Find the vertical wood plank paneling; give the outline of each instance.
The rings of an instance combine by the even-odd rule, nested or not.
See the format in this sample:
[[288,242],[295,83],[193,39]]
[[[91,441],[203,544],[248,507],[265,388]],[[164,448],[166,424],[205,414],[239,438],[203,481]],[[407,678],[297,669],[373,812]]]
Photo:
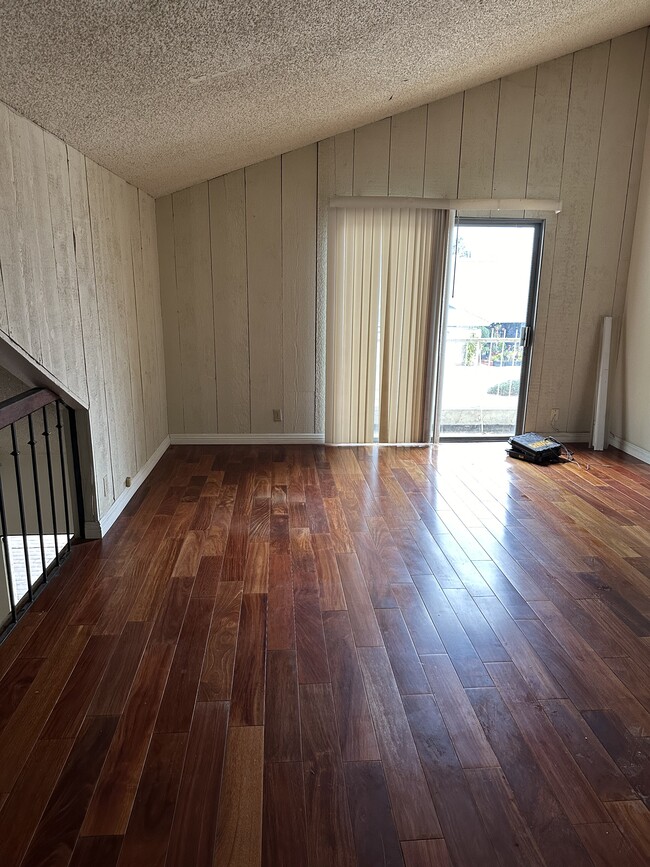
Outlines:
[[116,496],[124,489],[127,476],[134,474],[137,462],[136,427],[135,418],[142,419],[141,405],[133,400],[137,395],[138,384],[132,381],[131,368],[138,363],[133,351],[134,321],[127,318],[131,315],[130,301],[133,296],[133,275],[125,191],[126,182],[103,169],[108,218],[104,222],[107,235],[108,251],[107,259],[109,280],[100,297],[100,322],[102,322],[102,297],[104,301],[105,317],[101,327],[112,336],[113,351],[112,386],[115,409],[115,440],[119,445],[118,455],[121,459],[113,463]]
[[[565,212],[558,218],[547,213],[525,212],[527,217],[546,220],[546,226],[526,425],[549,430],[550,407],[561,406],[559,429],[587,430],[591,389],[581,381],[589,375],[595,316],[591,296],[581,292],[586,265],[595,277],[584,286],[610,284],[604,273],[615,269],[618,292],[610,297],[610,306],[620,309],[628,258],[642,141],[640,116],[644,114],[650,92],[650,77],[639,98],[640,67],[647,30],[617,40],[635,46],[618,72],[620,81],[627,76],[628,91],[615,116],[625,114],[624,143],[612,148],[617,155],[627,154],[609,174],[615,158],[600,158],[598,186],[595,181],[609,42],[360,128],[319,143],[317,160],[304,156],[315,148],[297,151],[244,170],[248,187],[245,206],[249,306],[248,329],[239,324],[227,337],[243,346],[250,333],[251,402],[254,419],[249,430],[262,433],[322,431],[326,393],[324,375],[327,263],[327,215],[329,198],[334,195],[422,195],[429,197],[507,197],[563,198]],[[593,224],[608,227],[606,246],[589,239],[593,190],[616,188],[617,209]],[[295,294],[299,271],[312,268],[314,256],[316,276],[305,296]],[[289,173],[304,159],[303,195]],[[293,338],[308,309],[317,323],[302,329],[299,344]],[[295,247],[291,241],[290,214],[305,236]],[[576,361],[573,413],[568,413],[572,387],[567,371]],[[285,424],[273,423],[271,409],[283,408]],[[228,220],[215,200],[210,218]],[[311,205],[315,183],[317,188],[315,233]],[[298,224],[295,214],[300,207],[310,218]],[[227,370],[228,361],[221,364],[217,337],[217,371]],[[305,380],[291,380],[299,368]],[[587,245],[601,253],[587,256]],[[621,217],[620,199],[625,201],[625,217]],[[210,189],[223,185],[223,179],[215,180]],[[283,213],[282,231],[278,223],[278,211]],[[262,288],[261,262],[266,268]],[[612,95],[620,85],[609,84]],[[285,276],[279,250],[284,254]]]
[[427,123],[427,105],[393,116],[391,123],[389,180],[389,195],[400,196],[423,196],[425,155]]
[[[500,88],[492,189],[492,195],[496,198],[520,198],[526,195],[536,74],[536,69],[534,68],[502,78]],[[499,216],[523,216],[523,212],[502,211]]]
[[[573,54],[540,65],[537,70],[526,193],[528,197],[559,198],[560,194],[570,86],[573,61]],[[549,305],[557,219],[556,215],[527,213],[526,216],[539,217],[546,220],[542,264],[538,294],[538,303],[532,354],[526,421],[526,428],[546,430],[549,424],[549,418],[538,418],[537,412],[542,370],[544,342],[550,309]]]
[[[95,471],[95,485],[98,509],[101,515],[113,501],[113,474],[111,460],[106,403],[104,362],[101,341],[89,203],[85,158],[74,149],[68,147],[68,157],[72,215],[75,240],[76,269],[81,315],[81,329],[88,389],[89,409]],[[103,481],[106,477],[107,488],[105,493]]]
[[459,164],[464,97],[464,93],[458,93],[428,105],[425,162],[424,197],[456,198],[458,194]]
[[78,339],[81,330],[81,318],[77,280],[71,207],[69,171],[66,145],[59,139],[45,131],[44,141],[49,201],[56,273],[56,284],[62,327],[62,343],[64,355],[61,379],[73,393],[85,402],[88,398],[82,341]]
[[335,167],[334,171],[335,179],[335,194],[341,196],[353,194],[354,180],[354,162],[355,140],[355,131],[353,130],[338,135],[334,137],[335,159]]
[[24,128],[23,144],[25,148],[21,156],[25,159],[23,168],[26,173],[24,180],[31,191],[32,219],[30,238],[33,252],[34,274],[32,305],[34,323],[39,322],[41,355],[44,366],[55,374],[61,382],[66,382],[66,367],[63,340],[57,338],[62,332],[56,275],[52,229],[52,216],[50,210],[43,130],[31,123]]
[[211,267],[208,186],[207,182],[173,194],[175,260],[180,333],[180,359],[184,433],[217,433],[217,401]]
[[316,253],[316,341],[315,354],[316,358],[314,412],[314,431],[324,431],[325,419],[325,396],[326,388],[325,375],[326,353],[327,285],[328,276],[327,269],[329,201],[335,193],[336,175],[336,139],[332,138],[318,143],[317,192],[317,230]]
[[612,40],[605,94],[586,262],[583,295],[579,321],[569,409],[568,430],[579,430],[591,421],[602,317],[612,313],[615,295],[618,258],[620,248],[632,154],[646,39],[642,30]]
[[[96,508],[101,516],[124,487],[126,476],[135,474],[168,433],[164,413],[164,377],[160,374],[163,359],[157,252],[153,233],[153,200],[148,199],[149,238],[145,262],[139,191],[0,103],[0,329],[60,383],[63,396],[67,393],[88,407],[94,464]],[[143,383],[151,385],[147,413],[144,408]],[[146,359],[144,380],[140,359]]]
[[22,271],[22,264],[18,255],[19,243],[19,227],[16,217],[16,198],[13,159],[10,132],[10,110],[0,101],[0,282],[0,330],[9,335],[9,324],[5,291],[5,283],[18,295],[17,290],[24,287]]
[[131,245],[134,272],[135,306],[137,329],[137,344],[139,351],[139,366],[141,378],[142,403],[144,422],[144,448],[145,460],[152,454],[158,444],[155,404],[159,398],[156,387],[158,375],[156,329],[154,302],[150,283],[147,279],[145,264],[145,217],[143,196],[136,188],[134,200],[132,204]]
[[354,196],[388,195],[389,162],[391,129],[391,118],[387,118],[354,130],[354,159],[353,192]]
[[218,404],[218,433],[245,433],[250,431],[250,391],[248,309],[246,255],[245,171],[239,170],[209,182],[212,275]]
[[643,158],[646,129],[645,119],[648,115],[650,104],[650,31],[646,28],[646,48],[640,89],[632,157],[628,183],[626,205],[616,279],[616,289],[613,310],[616,324],[620,320],[624,307],[628,273],[630,262],[634,229],[639,193],[639,187]]
[[568,55],[538,66],[536,78],[526,196],[531,197],[559,198],[561,191],[562,169],[567,122],[568,103],[573,63],[573,55]]
[[124,307],[126,316],[129,366],[129,376],[132,400],[135,459],[133,469],[146,463],[147,449],[145,425],[144,393],[141,357],[141,331],[138,320],[137,297],[142,294],[143,273],[142,248],[140,228],[138,192],[136,188],[123,182],[119,185],[124,216],[120,235],[124,280]]
[[492,191],[493,175],[500,82],[494,81],[466,91],[464,100],[460,160],[459,197],[491,197]]
[[[143,371],[143,386],[146,382],[145,401],[145,417],[153,432],[153,439],[148,444],[148,458],[167,435],[167,421],[165,368],[163,348],[158,252],[156,237],[155,200],[140,190],[139,195],[139,209],[143,264],[144,293],[143,291],[144,315],[149,324],[142,328],[141,342],[148,339],[149,347],[147,355],[150,367],[146,379]],[[138,306],[138,314],[140,318],[141,305]],[[146,336],[150,327],[151,333]]]
[[40,316],[35,309],[35,297],[39,283],[38,254],[34,229],[34,207],[31,183],[32,171],[30,165],[30,138],[28,128],[20,117],[10,111],[9,122],[16,202],[15,224],[19,233],[17,255],[22,264],[22,280],[18,287],[23,290],[22,297],[16,299],[12,290],[5,288],[7,301],[11,335],[37,362],[42,363]]
[[178,308],[175,252],[173,200],[170,194],[156,200],[157,243],[159,255],[160,291],[163,333],[163,343],[167,392],[167,409],[169,433],[182,433],[184,429],[181,381],[180,348],[180,324]]
[[282,292],[283,314],[283,386],[284,432],[310,433],[314,431],[316,272],[317,157],[317,145],[311,145],[284,155],[282,159],[282,265],[283,283]]
[[[114,482],[121,478],[127,462],[125,456],[127,437],[120,437],[119,416],[119,403],[122,391],[119,375],[118,352],[115,346],[115,336],[112,329],[112,323],[116,318],[113,312],[114,296],[117,292],[111,267],[110,230],[108,219],[111,208],[108,185],[109,177],[105,170],[88,160],[86,166],[94,268],[96,282],[100,340],[100,349],[103,359],[108,433]],[[114,497],[123,489],[114,485]],[[132,438],[132,426],[129,419],[129,424]]]
[[281,198],[281,161],[279,157],[246,168],[246,210],[251,392],[251,433],[283,432],[283,423],[273,421],[273,409],[281,409],[283,398],[283,358],[282,246]]
[[549,419],[551,408],[559,408],[558,428],[567,431],[568,411],[571,382],[568,372],[573,366],[582,293],[605,85],[609,55],[609,42],[577,52],[574,56],[561,188],[563,210],[558,219],[550,300],[553,315],[546,332],[538,413],[538,419]]

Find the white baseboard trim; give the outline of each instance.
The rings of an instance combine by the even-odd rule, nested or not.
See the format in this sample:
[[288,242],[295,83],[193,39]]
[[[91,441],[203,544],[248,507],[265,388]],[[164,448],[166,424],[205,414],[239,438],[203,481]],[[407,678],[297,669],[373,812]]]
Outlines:
[[166,437],[146,463],[132,478],[131,486],[123,490],[104,515],[97,521],[85,521],[85,539],[102,539],[115,522],[139,488],[147,478],[170,445],[170,438]]
[[247,444],[262,444],[266,445],[279,444],[323,444],[325,435],[309,433],[255,434],[170,434],[171,445],[224,445]]
[[650,465],[650,451],[630,443],[619,437],[610,434],[609,441],[609,445],[614,447]]

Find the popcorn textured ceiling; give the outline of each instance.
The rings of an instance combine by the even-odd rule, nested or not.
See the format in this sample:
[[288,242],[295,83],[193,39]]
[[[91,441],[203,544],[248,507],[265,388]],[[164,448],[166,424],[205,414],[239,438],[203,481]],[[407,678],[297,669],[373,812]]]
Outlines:
[[167,3],[163,0],[35,0],[8,0],[0,5],[0,99],[111,170],[154,195],[160,195],[575,50],[646,25],[650,20],[649,0],[355,0],[293,0],[187,0]]

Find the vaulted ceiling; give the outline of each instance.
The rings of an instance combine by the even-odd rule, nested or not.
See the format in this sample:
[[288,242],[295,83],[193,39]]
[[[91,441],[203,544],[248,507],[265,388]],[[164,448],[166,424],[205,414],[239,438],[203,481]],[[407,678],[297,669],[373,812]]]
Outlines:
[[0,99],[110,169],[156,196],[220,174],[629,31],[650,22],[649,0],[328,0],[250,0],[109,0],[38,0],[29,3],[8,0],[0,5]]

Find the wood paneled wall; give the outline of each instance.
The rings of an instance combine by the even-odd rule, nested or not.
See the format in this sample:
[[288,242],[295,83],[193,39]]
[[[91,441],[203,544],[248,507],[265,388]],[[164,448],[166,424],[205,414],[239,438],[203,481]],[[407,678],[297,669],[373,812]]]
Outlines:
[[34,362],[89,411],[98,516],[102,516],[125,487],[126,476],[135,476],[167,436],[166,402],[154,200],[0,103],[0,327],[1,335],[29,355]]
[[[647,28],[455,95],[157,200],[170,433],[309,433],[323,430],[323,392],[327,203],[332,195],[388,195],[442,197],[515,197],[562,198],[565,207],[559,216],[527,214],[548,217],[526,427],[549,431],[551,408],[559,409],[559,431],[586,432],[590,427],[600,317],[622,314],[650,93],[650,58],[647,51]],[[283,409],[284,423],[273,423],[272,409]]]

